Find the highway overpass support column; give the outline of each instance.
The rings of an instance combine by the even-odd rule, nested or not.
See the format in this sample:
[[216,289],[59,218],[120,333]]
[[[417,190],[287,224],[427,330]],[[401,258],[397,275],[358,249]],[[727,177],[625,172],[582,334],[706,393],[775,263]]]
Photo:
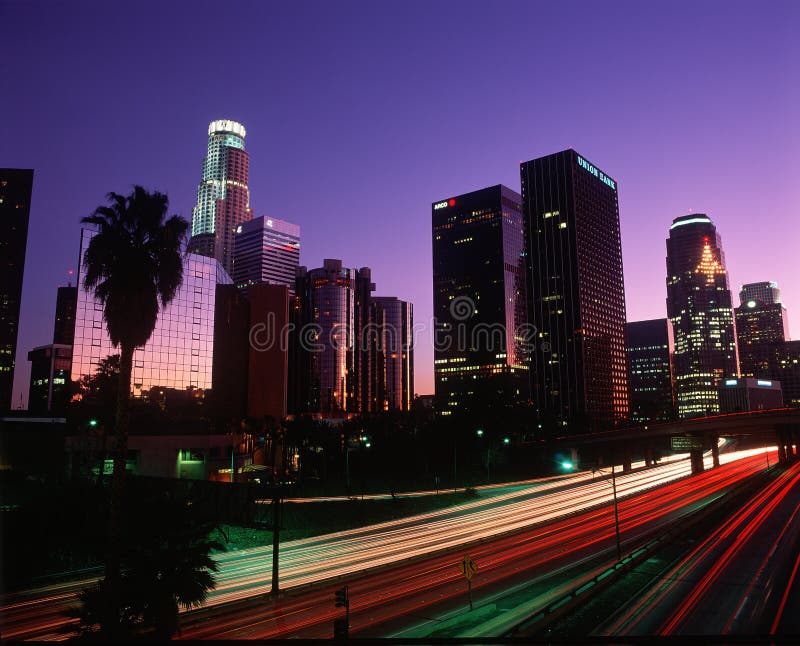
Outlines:
[[701,449],[690,450],[691,470],[693,475],[701,473],[704,471],[704,467],[703,450]]
[[652,446],[645,446],[644,456],[645,466],[648,467],[652,466],[653,462],[653,451]]
[[713,467],[715,468],[720,466],[718,436],[712,434],[711,439],[711,451],[712,455]]

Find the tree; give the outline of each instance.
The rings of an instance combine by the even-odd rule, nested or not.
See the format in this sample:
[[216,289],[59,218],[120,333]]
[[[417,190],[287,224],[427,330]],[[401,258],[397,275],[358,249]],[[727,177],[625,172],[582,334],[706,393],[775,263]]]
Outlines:
[[145,487],[126,492],[127,502],[120,547],[120,576],[113,585],[106,579],[84,590],[80,595],[81,605],[68,613],[79,620],[77,631],[83,639],[106,643],[125,642],[135,638],[148,637],[161,641],[170,639],[178,630],[179,611],[199,606],[206,600],[208,592],[216,587],[213,573],[219,569],[211,554],[224,549],[221,544],[207,538],[214,525],[201,517],[195,505],[182,495],[171,495],[164,491],[154,492]]
[[119,577],[119,559],[115,555],[115,545],[119,537],[121,505],[124,484],[129,425],[132,360],[135,348],[143,346],[149,339],[155,327],[160,304],[165,307],[174,297],[183,280],[182,248],[188,226],[187,221],[177,215],[167,216],[168,197],[160,192],[149,192],[140,186],[136,186],[128,197],[112,192],[107,195],[109,206],[99,206],[93,214],[82,219],[83,223],[94,225],[97,229],[83,256],[84,275],[83,284],[102,303],[104,319],[111,342],[120,349],[118,393],[115,426],[117,441],[117,452],[115,457],[111,500],[109,557],[106,562],[106,578],[113,580]]

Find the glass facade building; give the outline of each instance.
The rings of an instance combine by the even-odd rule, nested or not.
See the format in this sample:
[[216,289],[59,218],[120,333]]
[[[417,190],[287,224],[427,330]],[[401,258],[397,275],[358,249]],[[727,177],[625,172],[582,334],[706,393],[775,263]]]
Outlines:
[[377,341],[374,354],[374,389],[378,411],[387,411],[391,410],[410,411],[414,393],[413,352],[413,304],[394,297],[373,297],[373,319]]
[[300,226],[274,218],[263,216],[243,223],[237,227],[234,244],[233,280],[236,285],[242,287],[258,284],[284,285],[288,287],[290,296],[294,295],[296,270],[299,265],[300,249]]
[[250,197],[248,184],[249,168],[249,156],[245,149],[244,141],[246,133],[243,124],[230,120],[215,120],[209,125],[207,152],[203,162],[202,179],[197,192],[197,203],[192,212],[191,237],[188,248],[190,252],[216,258],[228,274],[232,274],[234,235],[239,225],[252,219],[253,215],[249,205]]
[[[232,282],[217,260],[192,253],[185,255],[183,282],[174,299],[160,311],[154,332],[147,344],[134,352],[132,375],[132,391],[135,396],[144,395],[156,386],[180,390],[195,389],[208,389],[212,387],[212,365],[214,346],[214,325],[216,286]],[[86,375],[94,374],[100,361],[110,355],[118,354],[119,350],[113,347],[106,331],[103,316],[103,305],[90,293],[79,286],[77,302],[71,379],[76,382]],[[81,259],[90,240],[94,233],[86,228],[81,230]],[[82,266],[78,276],[78,285],[82,285]]]
[[29,169],[0,169],[0,270],[0,342],[0,410],[10,409],[11,405],[22,289],[34,171]]
[[625,344],[626,313],[617,182],[571,148],[521,164],[522,200],[528,230],[529,292],[529,317],[536,330],[536,344],[531,361],[535,403],[545,432],[574,433],[607,429],[625,422],[629,414],[629,396]]
[[645,424],[653,422],[666,422],[675,419],[674,396],[671,356],[674,346],[671,324],[667,318],[626,323],[627,354],[630,378],[630,421],[635,424]]
[[435,408],[438,414],[447,415],[495,406],[506,406],[529,401],[530,395],[528,377],[525,253],[524,230],[520,195],[502,184],[432,203],[432,212],[434,340]]
[[737,378],[739,370],[731,297],[721,239],[712,220],[706,214],[692,214],[677,218],[673,221],[667,241],[667,312],[673,327],[675,345],[674,362],[678,417],[685,418],[717,414],[719,410],[718,385],[720,380]]

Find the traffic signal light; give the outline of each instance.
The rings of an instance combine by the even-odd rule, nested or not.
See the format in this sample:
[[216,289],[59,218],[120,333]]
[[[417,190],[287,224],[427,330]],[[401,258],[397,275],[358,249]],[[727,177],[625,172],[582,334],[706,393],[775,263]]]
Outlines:
[[335,592],[335,607],[343,607],[349,610],[349,602],[348,587],[346,584],[344,587],[336,591]]

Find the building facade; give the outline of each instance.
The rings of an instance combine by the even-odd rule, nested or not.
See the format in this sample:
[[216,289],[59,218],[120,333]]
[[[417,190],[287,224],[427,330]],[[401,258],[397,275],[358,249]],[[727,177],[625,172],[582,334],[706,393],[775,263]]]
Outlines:
[[388,411],[393,410],[410,411],[414,393],[413,350],[413,304],[394,297],[372,297],[373,311],[372,318],[376,335],[376,344],[374,350],[374,389],[378,411]]
[[28,411],[37,414],[50,415],[57,417],[65,415],[70,394],[70,375],[72,359],[72,344],[52,344],[35,348],[28,353],[28,359],[31,363],[29,390]]
[[720,413],[725,414],[781,408],[783,404],[783,397],[781,385],[779,381],[748,378],[732,378],[720,381],[718,388],[720,403]]
[[249,156],[245,149],[244,141],[246,134],[243,124],[230,120],[215,120],[209,126],[207,152],[203,162],[202,179],[197,190],[197,203],[192,212],[191,236],[188,251],[217,259],[228,275],[232,274],[234,237],[238,226],[252,219],[253,213],[250,207],[250,195],[248,183],[249,171]]
[[294,296],[295,278],[300,256],[300,226],[275,218],[262,216],[243,223],[237,227],[234,242],[233,280],[238,287],[260,284],[285,285],[289,290],[290,295]]
[[739,369],[731,297],[721,239],[712,220],[706,214],[693,214],[676,218],[671,226],[667,246],[667,312],[672,324],[675,344],[674,362],[678,416],[683,419],[719,413],[718,383],[724,380],[737,378]]
[[[357,342],[361,335],[358,323],[368,315],[360,311],[370,303],[363,303],[364,295],[374,289],[368,267],[357,270],[343,267],[341,260],[325,259],[322,267],[310,270],[302,266],[298,267],[292,316],[296,331],[292,336],[292,384],[291,413],[345,414],[369,412],[369,398],[360,386],[361,382],[358,366],[365,359],[359,355],[366,354]],[[357,312],[357,294],[360,295]]]
[[77,304],[78,288],[74,286],[58,286],[54,321],[53,344],[59,344],[72,345],[74,337],[75,323],[75,315]]
[[617,186],[616,181],[573,150],[569,149],[521,164],[522,198],[528,234],[529,318],[536,331],[536,345],[531,362],[534,399],[542,425],[551,432],[571,433],[607,429],[623,423],[629,416],[629,396],[625,346],[626,313]]
[[734,309],[740,366],[740,374],[744,377],[770,377],[763,364],[766,349],[759,346],[778,346],[789,340],[788,321],[787,313],[781,302],[780,291],[775,282],[763,282],[743,285],[740,294],[740,306]]
[[289,292],[287,285],[275,285],[254,285],[248,288],[248,299],[250,307],[250,327],[248,377],[247,415],[256,418],[271,417],[280,421],[287,416],[288,391],[288,374]]
[[[183,390],[204,390],[212,388],[212,364],[214,353],[214,326],[216,286],[232,282],[217,260],[197,254],[186,254],[184,262],[183,282],[174,299],[160,311],[154,332],[146,345],[135,350],[133,358],[132,379],[132,393],[136,396],[145,395],[155,387]],[[84,376],[94,374],[101,360],[120,351],[114,348],[107,334],[103,318],[103,305],[82,287],[78,289],[71,380],[78,381]],[[81,259],[94,233],[86,228],[81,230]],[[82,267],[78,275],[78,286],[82,279]]]
[[526,304],[525,236],[520,195],[505,186],[498,185],[432,203],[434,331],[435,408],[439,415],[448,415],[489,407],[514,405],[529,401],[528,360],[529,345]]
[[0,410],[7,410],[12,408],[12,395],[21,299],[34,171],[30,169],[0,169],[0,269],[0,351]]
[[674,347],[671,325],[668,319],[655,319],[642,321],[630,322],[626,325],[627,354],[630,379],[630,421],[635,424],[645,424],[655,422],[666,422],[675,419],[674,394],[672,368],[672,354]]

